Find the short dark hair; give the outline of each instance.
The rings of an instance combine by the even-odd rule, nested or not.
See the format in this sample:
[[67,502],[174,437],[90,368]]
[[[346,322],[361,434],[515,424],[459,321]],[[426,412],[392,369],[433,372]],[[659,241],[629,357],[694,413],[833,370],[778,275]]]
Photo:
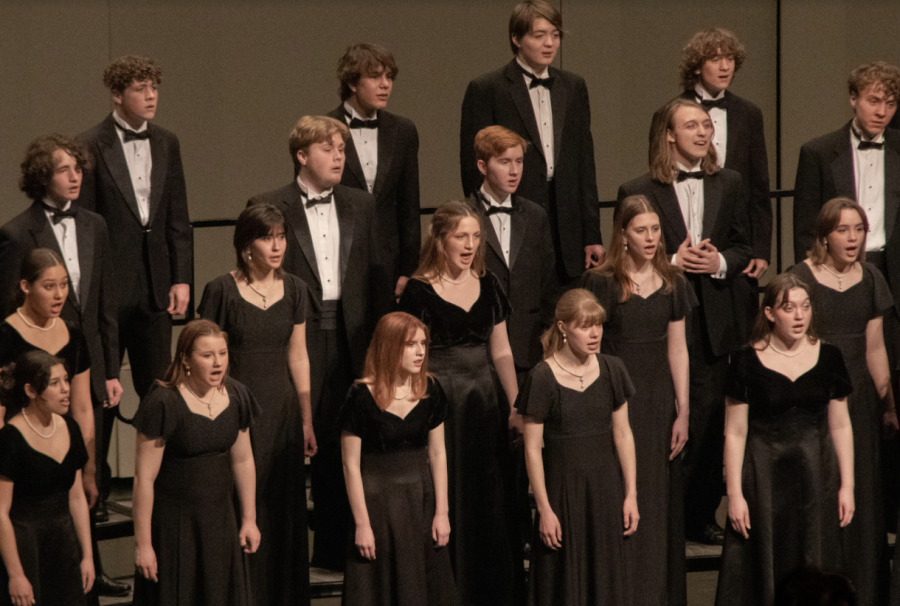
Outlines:
[[544,18],[559,31],[561,40],[563,34],[561,13],[554,7],[543,0],[527,0],[516,5],[510,17],[509,24],[509,42],[514,55],[518,54],[519,49],[512,38],[520,40],[531,31],[534,21],[539,18]]
[[[271,204],[254,204],[242,211],[236,223],[233,239],[233,243],[236,253],[238,273],[249,280],[249,266],[242,253],[257,239],[267,236],[274,227],[285,224],[284,216],[281,210]],[[276,271],[276,276],[281,277],[284,270],[280,267]]]
[[739,71],[746,57],[744,47],[732,31],[722,28],[711,28],[696,33],[682,50],[682,59],[679,69],[683,90],[693,90],[700,78],[698,72],[706,61],[713,59],[720,54],[733,56],[735,61],[734,72]]
[[113,93],[120,94],[134,82],[149,80],[158,86],[162,80],[162,71],[154,59],[140,56],[127,55],[117,59],[106,68],[103,74],[104,85]]
[[53,178],[56,166],[53,157],[56,150],[64,151],[73,157],[81,170],[88,170],[92,164],[90,154],[85,146],[75,139],[59,134],[51,134],[37,138],[29,144],[24,158],[21,164],[21,173],[18,187],[32,200],[39,200],[44,197]]
[[396,79],[399,69],[392,53],[380,45],[365,43],[360,43],[348,47],[339,60],[337,70],[337,75],[340,82],[339,93],[341,100],[345,101],[354,95],[351,86],[356,86],[360,78],[364,76],[375,77],[384,71],[390,80]]
[[895,66],[883,61],[879,61],[862,65],[853,70],[848,79],[848,87],[850,95],[858,96],[870,86],[876,84],[881,84],[887,99],[892,98],[896,101],[900,101],[900,70]]
[[0,369],[0,400],[6,408],[5,419],[7,421],[29,404],[29,399],[25,391],[25,385],[30,385],[39,396],[46,390],[50,383],[53,367],[57,365],[65,365],[63,360],[41,349],[36,349],[24,353],[17,358],[16,362]]

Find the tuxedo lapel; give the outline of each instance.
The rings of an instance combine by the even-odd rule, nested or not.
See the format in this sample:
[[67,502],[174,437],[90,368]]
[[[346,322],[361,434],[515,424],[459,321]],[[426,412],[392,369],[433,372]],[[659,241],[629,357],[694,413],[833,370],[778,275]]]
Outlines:
[[853,155],[852,146],[850,142],[849,124],[842,131],[845,135],[834,150],[835,156],[831,164],[832,175],[835,187],[835,194],[838,196],[845,196],[850,198],[856,200],[857,196],[853,162]]
[[[345,149],[345,157],[344,176],[349,175],[355,182],[351,187],[358,187],[367,191],[367,185],[352,135],[347,139]],[[327,115],[344,124],[346,124],[343,103]]]
[[353,204],[348,200],[343,199],[336,188],[333,194],[333,199],[334,209],[337,215],[340,233],[340,277],[342,286],[345,278],[354,235],[354,225],[355,221]]
[[[113,117],[109,116],[105,122],[103,137],[98,140],[98,146],[103,160],[116,185],[136,219],[140,222],[140,215],[132,182],[122,146],[117,134]],[[152,191],[156,190],[151,176],[151,183]],[[151,142],[151,149],[154,147]]]
[[704,188],[703,223],[702,238],[711,238],[716,225],[716,221],[722,202],[722,189],[720,179],[715,175],[706,175],[703,180]]
[[884,168],[885,174],[884,194],[885,216],[885,232],[889,240],[894,229],[900,204],[900,144],[899,137],[888,137],[891,133],[885,132],[885,139],[886,143],[885,148]]
[[[87,303],[86,298],[90,290],[91,281],[94,268],[94,234],[88,221],[83,212],[79,211],[75,218],[78,259],[80,271],[80,277],[78,297],[78,301],[83,305]],[[92,305],[98,302],[91,302]]]
[[477,212],[480,218],[483,237],[487,244],[493,252],[505,265],[505,260],[500,243],[490,218],[486,213],[480,192],[479,190],[469,196],[467,200],[468,204]]
[[384,112],[379,113],[379,126],[377,136],[378,143],[377,162],[377,171],[372,193],[377,197],[383,188],[388,173],[390,169],[394,153],[394,146],[396,142],[396,134],[397,124],[391,117]]
[[512,200],[514,211],[510,216],[510,245],[509,264],[510,272],[515,265],[518,254],[522,246],[527,228],[527,223],[524,214],[524,210],[519,202],[518,203],[514,195]]
[[522,72],[515,59],[506,68],[506,77],[508,81],[509,93],[534,147],[543,157],[543,149],[531,99]]
[[302,254],[316,279],[321,286],[321,277],[319,273],[313,244],[299,187],[294,181],[283,199],[284,208],[282,209],[291,227]]
[[166,147],[163,144],[154,126],[151,124],[147,126],[150,133],[150,141],[152,165],[150,182],[151,186],[148,214],[148,225],[152,224],[156,209],[159,207],[160,202],[166,180],[168,164],[168,155]]
[[740,137],[738,124],[741,118],[739,110],[735,108],[735,104],[732,99],[733,95],[726,89],[725,94],[726,104],[726,134],[727,138],[726,147],[726,163],[729,159],[733,160],[728,164],[732,164],[739,149],[739,143],[743,143],[746,150],[746,140],[740,141],[744,137]]
[[676,238],[675,242],[667,243],[671,250],[675,250],[687,237],[687,230],[682,211],[675,192],[674,185],[661,183],[652,180],[655,201],[662,215],[661,219],[670,225]]
[[[30,214],[30,222],[29,231],[36,248],[46,248],[52,250],[62,259],[65,265],[65,259],[41,204],[36,201],[29,210]],[[67,300],[66,304],[72,306],[76,309],[80,310],[81,308],[74,290],[70,288],[67,296]],[[84,235],[78,234],[79,245],[82,240],[86,239]]]
[[558,72],[551,68],[550,73],[554,78],[554,83],[550,92],[553,121],[554,143],[554,163],[558,162],[560,151],[562,147],[561,140],[566,114],[569,92],[566,86],[566,81],[561,78]]

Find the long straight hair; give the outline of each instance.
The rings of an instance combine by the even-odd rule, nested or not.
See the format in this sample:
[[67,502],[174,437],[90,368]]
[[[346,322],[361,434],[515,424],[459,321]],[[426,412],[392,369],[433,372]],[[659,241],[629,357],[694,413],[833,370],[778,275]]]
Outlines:
[[[186,324],[179,336],[175,354],[169,367],[160,383],[168,387],[176,387],[185,382],[187,376],[185,361],[189,358],[195,347],[196,342],[199,338],[208,336],[221,337],[228,343],[228,335],[214,322],[204,319],[197,319]],[[223,384],[228,372],[227,366],[223,378]]]
[[[803,289],[812,300],[812,292],[808,284],[795,274],[791,273],[781,273],[767,285],[764,294],[751,334],[750,344],[763,343],[764,347],[768,347],[775,324],[769,320],[764,312],[767,307],[774,310],[783,305],[789,291],[795,288]],[[813,313],[806,335],[814,343],[818,338],[815,328],[815,314]]]
[[[426,239],[423,245],[419,265],[413,277],[424,282],[428,282],[447,272],[448,264],[446,249],[446,242],[458,228],[461,220],[467,217],[472,217],[477,221],[481,230],[482,224],[477,212],[464,202],[458,201],[448,201],[438,207],[433,216]],[[479,277],[483,276],[485,272],[484,249],[484,236],[476,250],[470,269]]]
[[541,341],[543,348],[543,356],[546,360],[562,348],[565,342],[563,335],[558,326],[559,321],[567,325],[575,321],[580,321],[583,325],[592,326],[602,324],[606,319],[606,311],[597,300],[593,293],[583,288],[577,288],[568,291],[560,297],[556,307],[554,320],[541,336]]
[[[633,283],[626,269],[628,255],[626,247],[625,232],[635,217],[643,214],[652,213],[659,214],[644,195],[635,195],[624,198],[615,210],[612,240],[603,265],[588,271],[615,278],[622,292],[621,301],[626,301],[634,294]],[[660,231],[660,237],[656,251],[651,261],[652,267],[662,278],[664,293],[671,293],[675,281],[682,273],[681,269],[671,264],[668,259],[663,235]]]
[[[672,100],[654,114],[651,125],[649,152],[649,164],[651,177],[658,182],[669,184],[675,182],[678,172],[678,168],[672,147],[667,138],[668,132],[674,130],[674,118],[678,110],[684,107],[698,109],[708,115],[708,111],[700,104],[694,101],[678,97]],[[717,163],[717,155],[711,136],[707,154],[701,161],[701,171],[707,175],[716,174],[720,169]]]
[[383,410],[387,409],[393,401],[394,387],[401,370],[402,357],[407,342],[415,338],[416,331],[421,329],[424,333],[426,341],[426,349],[420,372],[411,376],[411,385],[410,396],[415,399],[421,399],[426,395],[428,378],[427,368],[430,339],[428,327],[416,317],[404,312],[392,312],[382,317],[376,327],[366,355],[363,377],[357,381],[372,386],[372,393],[378,407]]

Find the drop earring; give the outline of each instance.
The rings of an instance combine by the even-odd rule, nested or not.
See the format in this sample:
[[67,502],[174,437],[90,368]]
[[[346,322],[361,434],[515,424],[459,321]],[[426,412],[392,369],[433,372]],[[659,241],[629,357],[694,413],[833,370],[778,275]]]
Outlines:
[[187,376],[191,376],[191,371],[189,367],[185,367],[186,374]]
[[252,261],[252,253],[249,249],[247,252],[247,258],[248,262]]
[[567,339],[566,334],[563,334],[563,340],[565,344],[567,341]]

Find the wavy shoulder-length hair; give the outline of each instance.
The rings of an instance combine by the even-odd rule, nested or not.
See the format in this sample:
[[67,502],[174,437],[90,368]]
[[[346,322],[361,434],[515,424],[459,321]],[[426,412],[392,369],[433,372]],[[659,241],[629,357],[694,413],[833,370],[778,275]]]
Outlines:
[[381,410],[387,409],[393,401],[394,388],[397,379],[400,375],[403,352],[409,341],[414,340],[417,330],[422,330],[426,341],[425,356],[419,373],[411,377],[410,398],[421,399],[426,395],[429,375],[427,371],[430,339],[428,327],[416,317],[404,312],[392,312],[382,317],[378,323],[366,354],[363,377],[359,382],[369,385],[376,403]]
[[[750,344],[754,346],[759,342],[764,346],[758,349],[768,347],[775,324],[767,318],[765,311],[767,309],[774,310],[785,305],[786,299],[790,290],[797,288],[804,290],[811,300],[813,296],[811,289],[807,283],[795,274],[786,272],[779,275],[767,284],[751,335]],[[818,338],[815,328],[815,314],[813,313],[806,335],[814,343]]]
[[[210,336],[215,337],[222,337],[228,344],[228,335],[214,322],[204,319],[197,319],[186,324],[179,336],[175,353],[169,367],[160,383],[168,387],[176,387],[185,381],[188,375],[186,363],[194,349],[199,338]],[[227,379],[227,366],[224,375]],[[222,386],[225,381],[223,377]]]
[[839,227],[842,210],[853,210],[857,212],[863,224],[864,232],[859,245],[859,250],[856,260],[861,264],[865,262],[866,250],[866,242],[869,229],[869,224],[867,216],[863,208],[852,199],[844,197],[838,197],[828,201],[821,209],[817,217],[814,229],[814,240],[812,248],[806,254],[814,265],[820,265],[825,263],[828,254],[827,237]]
[[[480,218],[476,211],[465,202],[455,200],[446,202],[438,207],[433,216],[426,239],[423,245],[419,265],[413,277],[427,283],[448,271],[448,263],[446,249],[447,240],[456,232],[461,221],[467,217],[475,218],[481,230],[482,226]],[[479,245],[475,252],[471,267],[472,271],[479,277],[483,276],[485,272],[484,247],[484,238],[482,237]]]

